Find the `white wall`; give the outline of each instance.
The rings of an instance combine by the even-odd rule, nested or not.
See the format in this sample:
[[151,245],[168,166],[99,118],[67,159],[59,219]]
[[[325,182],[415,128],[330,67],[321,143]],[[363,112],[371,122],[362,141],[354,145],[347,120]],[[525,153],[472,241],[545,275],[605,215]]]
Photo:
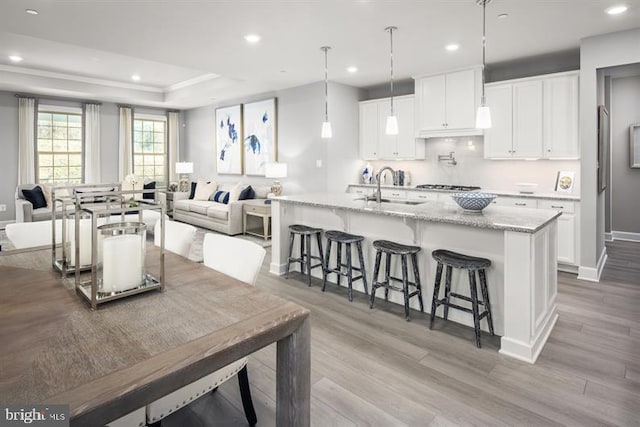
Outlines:
[[597,272],[594,277],[593,271],[605,250],[604,243],[604,211],[605,205],[603,193],[598,193],[597,184],[597,113],[599,94],[597,70],[604,68],[640,62],[640,29],[624,31],[581,39],[580,62],[580,124],[581,146],[581,189],[580,272],[578,276],[597,280]]
[[[407,161],[380,161],[370,162],[377,171],[382,165],[388,165],[395,169],[407,170],[411,172],[412,186],[419,184],[450,184],[479,186],[487,190],[516,191],[515,183],[522,182],[538,183],[538,193],[552,193],[554,189],[557,171],[576,171],[576,180],[573,194],[580,195],[580,164],[578,160],[538,160],[534,161],[516,160],[488,160],[483,158],[483,137],[464,137],[462,138],[438,138],[428,139],[424,142],[426,155],[424,160]],[[438,161],[438,155],[447,155],[453,150],[458,165],[451,165],[445,161]],[[367,162],[361,162],[362,166]]]
[[[288,177],[281,180],[284,194],[333,191],[344,191],[348,183],[353,182],[358,177],[358,101],[363,92],[353,87],[331,83],[329,87],[329,112],[334,137],[328,141],[319,137],[324,114],[324,90],[323,81],[311,84],[226,102],[222,105],[213,105],[185,111],[185,139],[183,145],[184,161],[194,162],[194,172],[190,178],[210,178],[222,182],[236,182],[240,180],[247,184],[270,185],[273,180],[254,176],[218,175],[216,171],[215,128],[215,108],[277,97],[277,129],[278,161],[288,164]],[[322,167],[315,167],[319,159]]]

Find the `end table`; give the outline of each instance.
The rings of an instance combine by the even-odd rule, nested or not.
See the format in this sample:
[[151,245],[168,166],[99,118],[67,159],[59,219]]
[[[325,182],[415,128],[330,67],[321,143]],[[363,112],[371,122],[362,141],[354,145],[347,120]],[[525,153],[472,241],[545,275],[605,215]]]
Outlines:
[[[256,200],[252,200],[246,201],[243,205],[243,233],[262,237],[266,240],[271,237],[271,204],[265,204],[263,199],[258,199]],[[262,218],[262,233],[258,232],[261,230],[251,230],[247,229],[247,220],[248,216],[253,216]]]

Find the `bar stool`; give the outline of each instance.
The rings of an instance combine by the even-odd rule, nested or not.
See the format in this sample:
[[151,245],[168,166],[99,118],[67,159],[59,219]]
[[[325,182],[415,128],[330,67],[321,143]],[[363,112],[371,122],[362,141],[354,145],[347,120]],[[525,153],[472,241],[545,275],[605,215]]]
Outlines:
[[[311,286],[311,269],[318,267],[322,267],[323,277],[323,281],[325,277],[325,272],[324,261],[321,238],[322,229],[307,226],[299,224],[289,225],[290,239],[289,252],[286,273],[288,279],[291,262],[296,262],[300,263],[301,273],[305,275],[305,268],[307,275],[308,285]],[[292,257],[294,243],[296,235],[300,236],[300,254],[299,258]],[[311,248],[311,240],[314,235],[316,236],[319,256],[312,255]],[[321,262],[312,266],[312,259],[317,259]]]
[[[444,320],[448,320],[448,311],[450,307],[473,314],[476,347],[481,348],[480,334],[480,321],[485,317],[487,318],[490,334],[494,336],[494,330],[486,278],[485,269],[491,266],[491,260],[475,257],[441,249],[432,252],[432,256],[437,262],[437,267],[432,302],[429,326],[432,330],[437,306],[444,305]],[[468,273],[471,297],[451,292],[451,277],[453,268],[466,269]],[[445,294],[443,299],[438,299],[443,267],[446,265]],[[471,309],[450,302],[451,297],[471,302]],[[478,272],[483,301],[478,301],[475,271]],[[486,308],[482,313],[479,313],[479,303]]]
[[[409,299],[417,295],[419,301],[420,311],[424,311],[419,273],[417,261],[417,254],[421,249],[421,247],[405,245],[385,240],[375,240],[373,245],[377,252],[375,261],[370,302],[370,308],[373,308],[377,288],[385,287],[385,300],[388,301],[388,297],[389,289],[403,292],[404,296],[404,302],[405,320],[409,320]],[[390,275],[390,268],[392,255],[400,255],[402,267],[402,279],[394,277]],[[386,263],[385,280],[382,282],[378,281],[381,258],[384,252],[386,255]],[[408,277],[407,255],[411,256],[414,275],[414,282],[409,282]],[[391,281],[402,282],[403,284],[402,288],[391,285]],[[409,286],[413,286],[417,289],[413,292],[409,293]]]
[[[322,290],[324,293],[327,281],[328,274],[333,273],[337,274],[337,285],[340,285],[341,276],[346,276],[348,280],[348,297],[350,302],[353,301],[352,288],[353,281],[358,280],[362,280],[366,294],[368,294],[368,290],[362,247],[363,236],[351,234],[336,230],[325,231],[326,243],[325,273],[324,276]],[[330,268],[330,258],[332,243],[337,243],[337,259],[335,268]],[[356,245],[359,261],[359,267],[354,267],[352,263],[352,252],[351,247],[352,243]],[[343,243],[346,247],[346,265],[342,261],[342,247]],[[353,278],[353,270],[360,272],[359,276]],[[342,271],[343,267],[347,269],[346,273]]]

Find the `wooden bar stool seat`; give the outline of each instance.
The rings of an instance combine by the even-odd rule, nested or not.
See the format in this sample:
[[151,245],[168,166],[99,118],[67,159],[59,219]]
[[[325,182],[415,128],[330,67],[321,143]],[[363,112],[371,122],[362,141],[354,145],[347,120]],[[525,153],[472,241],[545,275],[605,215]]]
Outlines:
[[[325,231],[326,245],[325,271],[322,290],[324,293],[329,273],[333,273],[337,275],[337,284],[340,285],[341,276],[346,276],[348,281],[348,295],[349,301],[353,301],[352,284],[354,280],[362,280],[364,287],[365,293],[368,294],[368,289],[362,249],[362,242],[365,237],[336,230]],[[330,261],[331,247],[334,242],[337,246],[337,256],[335,269],[330,267]],[[354,267],[352,261],[352,244],[356,245],[359,261],[359,267]],[[346,265],[342,260],[342,247],[344,244],[346,248]],[[353,278],[353,270],[360,272],[359,276]],[[346,271],[342,270],[346,267]]]
[[[296,262],[300,264],[300,269],[302,274],[307,274],[308,285],[311,286],[311,269],[321,267],[323,274],[323,282],[325,278],[325,272],[324,259],[321,239],[322,229],[299,224],[294,224],[289,226],[290,238],[289,252],[286,273],[288,279],[291,263]],[[293,257],[293,249],[296,235],[300,237],[300,246],[299,257]],[[319,256],[312,255],[311,246],[311,241],[314,235],[316,238]],[[316,259],[320,261],[318,264],[312,265],[312,259]]]

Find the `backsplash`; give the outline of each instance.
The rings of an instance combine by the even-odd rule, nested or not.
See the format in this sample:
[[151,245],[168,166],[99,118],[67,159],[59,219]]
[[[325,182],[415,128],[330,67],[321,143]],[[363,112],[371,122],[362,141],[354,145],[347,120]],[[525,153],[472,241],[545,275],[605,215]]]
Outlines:
[[[383,166],[388,165],[395,169],[402,169],[411,173],[411,186],[428,183],[437,184],[476,185],[488,190],[516,191],[515,184],[520,182],[537,183],[538,187],[536,192],[543,193],[553,192],[558,171],[575,171],[575,181],[572,195],[580,195],[580,160],[537,160],[533,161],[517,160],[488,160],[483,157],[484,148],[482,137],[462,137],[460,138],[433,138],[425,141],[425,160],[397,161],[374,161],[370,162],[376,172]],[[452,166],[448,161],[438,161],[439,154],[445,156],[453,151],[457,164]],[[362,168],[368,162],[362,161]],[[422,140],[417,143],[422,144]]]

